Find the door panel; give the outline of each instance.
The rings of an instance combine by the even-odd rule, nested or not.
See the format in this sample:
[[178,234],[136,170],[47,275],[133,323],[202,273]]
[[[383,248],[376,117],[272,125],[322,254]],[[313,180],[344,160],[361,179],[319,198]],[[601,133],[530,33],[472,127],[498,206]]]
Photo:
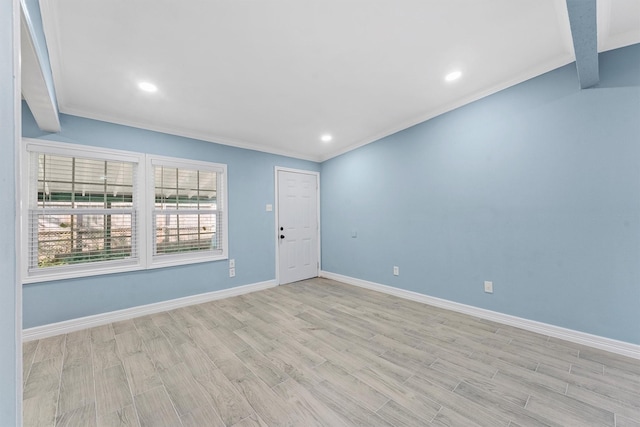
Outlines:
[[278,220],[279,280],[280,284],[289,283],[317,276],[319,256],[318,249],[318,208],[317,204],[318,196],[317,175],[309,173],[285,171],[279,170],[277,174],[278,182]]

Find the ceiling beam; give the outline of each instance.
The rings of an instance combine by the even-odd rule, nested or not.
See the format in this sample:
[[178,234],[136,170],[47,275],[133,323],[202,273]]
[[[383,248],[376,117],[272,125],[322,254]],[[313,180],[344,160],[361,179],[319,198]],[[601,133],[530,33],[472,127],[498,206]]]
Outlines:
[[61,128],[56,98],[48,62],[48,56],[44,58],[42,52],[47,50],[39,41],[34,27],[35,24],[25,4],[21,2],[21,92],[40,129],[47,132],[59,132]]
[[566,0],[573,42],[576,59],[576,65],[580,87],[583,89],[593,86],[599,82],[599,70],[597,46],[597,30],[596,7],[596,0]]

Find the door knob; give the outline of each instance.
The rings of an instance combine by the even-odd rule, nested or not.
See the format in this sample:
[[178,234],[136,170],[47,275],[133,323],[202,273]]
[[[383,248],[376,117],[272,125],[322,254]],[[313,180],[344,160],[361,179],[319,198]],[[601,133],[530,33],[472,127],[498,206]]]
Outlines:
[[281,231],[285,230],[284,229],[281,225],[280,230]]
[[284,235],[280,235],[280,239],[284,239],[286,237]]

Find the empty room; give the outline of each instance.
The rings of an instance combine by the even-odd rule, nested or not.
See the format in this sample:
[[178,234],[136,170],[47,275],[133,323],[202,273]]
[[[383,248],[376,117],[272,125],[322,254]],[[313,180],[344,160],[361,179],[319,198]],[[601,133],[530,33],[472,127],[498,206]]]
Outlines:
[[6,196],[0,207],[0,426],[213,426],[217,427],[284,426],[640,426],[640,0],[254,1],[171,2],[52,0],[10,0],[0,3],[0,142],[0,182]]

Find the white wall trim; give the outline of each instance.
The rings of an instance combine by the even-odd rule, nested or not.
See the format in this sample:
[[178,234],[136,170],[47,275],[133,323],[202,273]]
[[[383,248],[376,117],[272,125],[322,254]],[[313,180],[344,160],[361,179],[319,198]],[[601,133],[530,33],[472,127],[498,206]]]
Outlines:
[[13,282],[15,289],[15,325],[14,330],[15,344],[15,373],[14,377],[16,382],[15,397],[15,425],[22,425],[23,421],[23,365],[21,332],[23,317],[23,293],[21,281],[21,272],[18,260],[21,249],[21,217],[19,213],[23,195],[20,190],[21,181],[21,148],[20,144],[22,133],[22,103],[21,98],[22,80],[20,56],[21,52],[21,17],[22,3],[17,0],[13,0],[9,7],[12,13],[13,50],[12,54],[13,76],[12,96],[13,102],[13,125],[14,135],[12,143],[13,147],[15,175],[14,187],[15,219],[14,254],[15,254]]
[[320,276],[329,279],[414,301],[492,321],[549,336],[637,359],[640,359],[640,345],[629,343],[548,324],[459,303],[385,285],[325,271],[321,271]]
[[261,282],[205,293],[135,307],[73,319],[65,321],[24,329],[22,333],[22,338],[24,342],[35,340],[76,331],[115,322],[183,307],[236,296],[267,289],[277,286],[277,282],[273,280]]

